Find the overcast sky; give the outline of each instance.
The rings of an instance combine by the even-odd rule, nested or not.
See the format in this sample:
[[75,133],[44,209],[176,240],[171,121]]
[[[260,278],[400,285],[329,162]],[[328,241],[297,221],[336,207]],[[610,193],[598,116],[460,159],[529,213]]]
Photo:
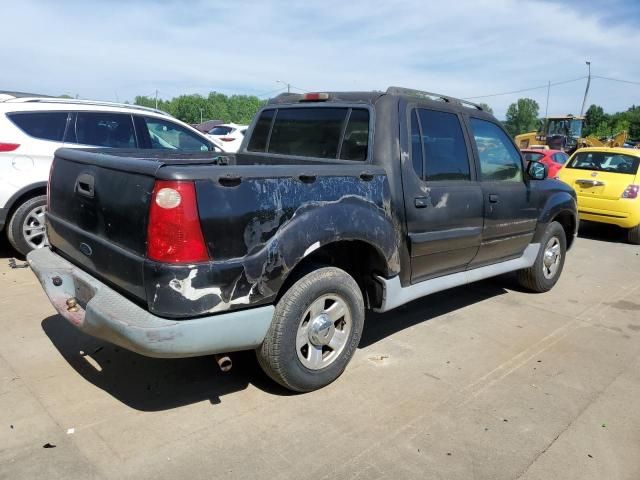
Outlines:
[[[587,76],[586,59],[592,62],[592,74],[640,82],[640,2],[636,0],[535,1],[531,0],[452,0],[358,1],[354,0],[292,1],[175,1],[169,0],[55,1],[22,0],[2,3],[0,38],[0,90],[14,90],[106,100],[131,100],[138,94],[153,96],[156,88],[164,99],[184,93],[244,93],[268,96],[283,86],[275,81],[286,81],[300,90],[382,90],[393,84],[466,98],[528,88]],[[640,85],[593,79],[588,101],[613,112],[640,103]],[[586,79],[551,88],[549,114],[579,113]],[[546,88],[523,93],[475,99],[489,103],[501,119],[508,105],[522,95],[537,99],[544,114]]]

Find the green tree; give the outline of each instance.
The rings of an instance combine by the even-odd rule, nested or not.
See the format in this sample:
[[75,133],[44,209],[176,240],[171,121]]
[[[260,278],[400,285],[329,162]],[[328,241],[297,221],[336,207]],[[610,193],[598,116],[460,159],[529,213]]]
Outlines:
[[607,114],[605,114],[603,108],[594,104],[592,104],[586,112],[585,117],[585,125],[583,131],[583,135],[586,136],[593,134],[595,134],[595,131],[600,129],[603,124],[607,124],[609,119]]
[[521,98],[509,106],[506,115],[505,127],[510,135],[514,136],[523,133],[536,130],[538,123],[539,104],[534,100],[529,98]]
[[493,114],[493,109],[486,103],[479,103],[479,106],[481,106],[483,110],[491,114]]
[[[188,123],[200,123],[201,115],[203,120],[221,120],[225,122],[248,124],[258,110],[265,102],[254,96],[240,95],[234,95],[230,97],[218,92],[210,92],[206,98],[197,94],[181,95],[170,100],[158,99],[158,108]],[[144,96],[136,96],[133,104],[154,108],[156,104],[155,98]]]

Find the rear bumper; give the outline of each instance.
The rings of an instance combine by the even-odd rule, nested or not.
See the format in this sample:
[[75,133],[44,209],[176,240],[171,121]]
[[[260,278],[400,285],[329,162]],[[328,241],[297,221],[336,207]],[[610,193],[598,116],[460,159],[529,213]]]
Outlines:
[[[256,348],[261,344],[271,323],[274,307],[270,305],[245,310],[186,320],[170,320],[153,315],[47,248],[29,252],[27,258],[29,263],[54,307],[64,317],[81,331],[146,356],[165,358],[175,358],[197,356]],[[69,308],[66,301],[72,297],[77,299],[77,308]]]
[[616,204],[611,203],[603,206],[609,207],[608,209],[596,208],[590,205],[579,205],[579,216],[581,220],[611,224],[626,228],[632,228],[640,224],[640,204],[635,200],[618,200]]

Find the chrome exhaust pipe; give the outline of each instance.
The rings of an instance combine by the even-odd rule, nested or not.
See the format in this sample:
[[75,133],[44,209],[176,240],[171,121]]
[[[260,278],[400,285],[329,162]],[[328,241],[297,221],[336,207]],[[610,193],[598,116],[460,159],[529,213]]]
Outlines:
[[222,372],[229,372],[232,368],[232,361],[231,359],[228,355],[224,354],[215,354],[214,356],[219,367]]

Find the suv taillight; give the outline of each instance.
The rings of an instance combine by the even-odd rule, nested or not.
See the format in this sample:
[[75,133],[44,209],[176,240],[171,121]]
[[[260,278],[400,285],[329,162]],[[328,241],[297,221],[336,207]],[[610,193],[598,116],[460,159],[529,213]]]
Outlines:
[[149,259],[167,263],[187,263],[208,261],[209,257],[199,221],[194,181],[156,181],[152,195],[147,234],[147,255]]
[[0,152],[10,152],[15,150],[20,147],[20,144],[10,143],[6,143],[0,142]]
[[621,198],[629,199],[633,199],[637,198],[640,191],[640,186],[638,185],[630,184],[624,191],[621,196]]

